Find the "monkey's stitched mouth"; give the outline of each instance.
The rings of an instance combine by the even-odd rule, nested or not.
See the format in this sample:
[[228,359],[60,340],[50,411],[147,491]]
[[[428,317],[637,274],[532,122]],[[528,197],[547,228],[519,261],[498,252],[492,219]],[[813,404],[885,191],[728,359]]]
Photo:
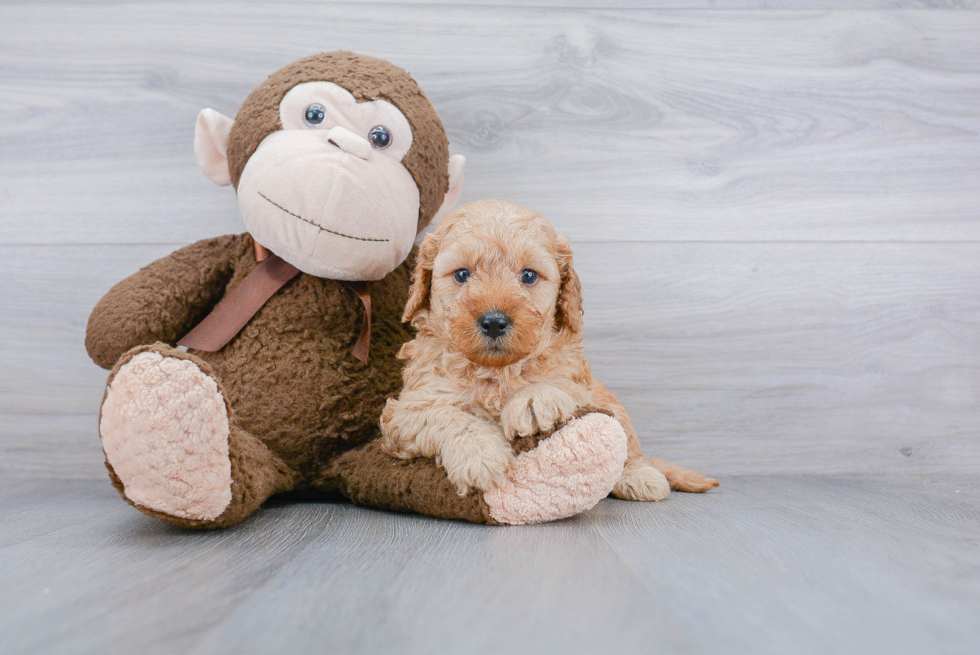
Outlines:
[[346,238],[354,240],[370,242],[389,242],[389,239],[382,239],[353,236],[325,228],[299,215],[292,212],[273,201],[261,192],[257,192],[259,196],[282,211],[292,216],[317,228],[318,230]]

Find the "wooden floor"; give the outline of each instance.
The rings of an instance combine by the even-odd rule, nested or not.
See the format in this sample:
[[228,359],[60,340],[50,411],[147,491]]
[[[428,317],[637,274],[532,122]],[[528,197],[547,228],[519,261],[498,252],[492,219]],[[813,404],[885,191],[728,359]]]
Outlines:
[[740,477],[725,479],[719,490],[703,496],[675,494],[661,504],[634,504],[610,499],[576,519],[542,526],[493,528],[362,509],[347,505],[310,503],[269,506],[243,525],[220,533],[185,532],[142,515],[122,502],[107,481],[24,481],[0,483],[0,653],[654,653],[746,653],[977,654],[980,639],[980,476],[958,478]]

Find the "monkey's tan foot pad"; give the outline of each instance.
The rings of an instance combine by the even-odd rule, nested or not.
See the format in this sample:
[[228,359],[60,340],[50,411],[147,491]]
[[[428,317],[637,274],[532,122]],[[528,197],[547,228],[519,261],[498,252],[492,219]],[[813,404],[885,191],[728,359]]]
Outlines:
[[122,483],[125,496],[138,506],[183,519],[210,520],[219,516],[232,501],[232,480],[229,453],[229,422],[227,408],[216,381],[189,359],[165,356],[151,349],[139,353],[120,367],[110,382],[101,410],[100,433],[107,460]]
[[627,437],[620,423],[605,414],[593,413],[574,420],[538,444],[534,449],[520,454],[506,482],[483,495],[493,520],[507,524],[530,524],[562,519],[590,509],[609,494],[623,473],[627,454]]

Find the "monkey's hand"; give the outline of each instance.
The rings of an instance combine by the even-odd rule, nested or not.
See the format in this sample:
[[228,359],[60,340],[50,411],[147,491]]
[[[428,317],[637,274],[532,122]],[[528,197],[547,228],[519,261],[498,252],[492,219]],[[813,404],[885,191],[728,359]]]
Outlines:
[[173,344],[203,319],[222,297],[234,271],[234,264],[251,250],[251,239],[245,234],[226,236],[199,241],[154,262],[115,285],[97,304],[89,318],[86,334],[86,348],[93,361],[103,368],[111,369],[122,354],[136,346],[161,342]]

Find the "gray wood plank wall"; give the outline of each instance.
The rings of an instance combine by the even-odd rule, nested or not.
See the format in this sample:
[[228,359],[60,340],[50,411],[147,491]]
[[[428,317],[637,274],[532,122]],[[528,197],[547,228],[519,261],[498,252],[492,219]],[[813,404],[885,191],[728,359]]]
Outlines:
[[243,97],[269,73],[293,59],[322,50],[349,49],[389,59],[414,73],[445,120],[453,150],[469,158],[463,201],[496,196],[537,209],[572,239],[586,294],[586,343],[596,371],[631,410],[648,452],[722,475],[750,473],[903,473],[977,472],[980,468],[980,18],[977,2],[942,0],[623,2],[557,2],[515,3],[166,3],[162,2],[10,3],[0,5],[0,253],[7,265],[0,286],[0,470],[5,475],[96,477],[103,475],[95,422],[106,374],[87,360],[82,343],[86,314],[109,286],[146,263],[198,238],[243,230],[231,190],[214,187],[195,167],[191,141],[196,113],[207,105],[233,116]]

